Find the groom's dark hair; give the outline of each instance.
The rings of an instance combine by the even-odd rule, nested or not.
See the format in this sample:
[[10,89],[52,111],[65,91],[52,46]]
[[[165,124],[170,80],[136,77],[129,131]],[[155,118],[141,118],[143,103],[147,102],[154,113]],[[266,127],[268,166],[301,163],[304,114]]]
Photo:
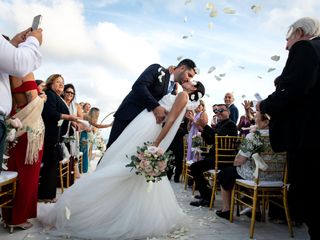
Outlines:
[[195,71],[196,67],[196,64],[190,59],[185,59],[181,61],[180,62],[177,66],[178,67],[183,66],[183,65],[187,67],[189,69],[194,69]]

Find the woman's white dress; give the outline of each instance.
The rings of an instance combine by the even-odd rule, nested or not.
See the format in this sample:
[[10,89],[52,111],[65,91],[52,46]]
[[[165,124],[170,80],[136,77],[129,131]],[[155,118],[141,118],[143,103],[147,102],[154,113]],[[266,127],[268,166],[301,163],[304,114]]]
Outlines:
[[[58,234],[91,239],[138,239],[161,235],[170,232],[173,228],[185,224],[186,216],[178,204],[175,196],[167,177],[163,177],[162,181],[153,184],[152,190],[148,192],[148,184],[143,176],[138,175],[125,165],[129,163],[130,156],[136,153],[137,146],[142,146],[144,142],[155,140],[162,128],[160,124],[156,124],[156,120],[152,112],[143,110],[127,127],[119,137],[106,152],[95,172],[86,175],[77,180],[74,185],[65,191],[54,206],[47,212],[39,208],[39,219],[45,225],[54,226],[53,234]],[[180,124],[185,112],[184,108],[160,146],[165,150],[168,148]],[[169,111],[175,99],[175,95],[166,95],[158,102]]]

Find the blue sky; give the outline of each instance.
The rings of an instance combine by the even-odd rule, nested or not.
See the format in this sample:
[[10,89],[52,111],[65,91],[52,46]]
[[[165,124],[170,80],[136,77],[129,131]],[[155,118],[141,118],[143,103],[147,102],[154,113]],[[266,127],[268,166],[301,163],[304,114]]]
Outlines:
[[[299,18],[307,16],[316,17],[320,11],[320,2],[316,0],[228,0],[205,1],[201,0],[60,0],[31,0],[0,0],[0,26],[1,32],[11,37],[17,32],[25,29],[31,25],[33,16],[43,14],[42,24],[44,40],[41,50],[43,54],[43,63],[40,69],[35,72],[37,78],[46,79],[51,73],[61,73],[65,78],[66,83],[73,83],[76,87],[78,101],[88,101],[93,106],[101,107],[102,116],[116,109],[140,73],[149,65],[156,62],[166,66],[178,64],[177,57],[190,58],[195,61],[201,73],[195,78],[203,82],[210,97],[204,99],[208,107],[215,103],[222,103],[225,92],[234,92],[236,104],[242,112],[241,102],[245,99],[254,99],[254,93],[259,92],[264,98],[273,91],[273,79],[281,73],[287,57],[285,49],[285,35],[289,25]],[[217,13],[216,17],[210,17],[211,10],[206,9],[207,3],[213,3]],[[226,8],[234,10],[235,14],[228,14],[222,11]],[[256,13],[250,8],[255,5],[262,9]],[[273,55],[281,56],[279,61],[270,60]],[[208,74],[209,68],[213,66],[217,69]],[[215,76],[220,77],[221,81],[217,81]],[[209,116],[212,109],[208,108]],[[273,71],[267,72],[272,67]]]

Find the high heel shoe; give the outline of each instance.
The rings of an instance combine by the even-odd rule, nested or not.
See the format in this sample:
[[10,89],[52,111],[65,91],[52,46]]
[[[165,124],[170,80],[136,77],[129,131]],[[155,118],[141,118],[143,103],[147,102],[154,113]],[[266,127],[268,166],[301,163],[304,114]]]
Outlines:
[[26,230],[32,227],[33,225],[33,224],[29,222],[25,222],[25,223],[14,225],[7,225],[9,228],[9,233],[13,233],[14,228],[18,228],[24,230]]

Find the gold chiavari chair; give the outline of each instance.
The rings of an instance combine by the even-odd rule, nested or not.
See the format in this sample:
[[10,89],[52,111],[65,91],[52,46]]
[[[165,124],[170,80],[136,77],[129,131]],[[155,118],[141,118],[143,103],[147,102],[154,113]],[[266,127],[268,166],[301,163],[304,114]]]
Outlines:
[[[265,221],[267,204],[272,201],[274,204],[284,208],[290,236],[293,237],[293,232],[291,220],[288,208],[288,203],[287,199],[288,193],[287,178],[286,153],[274,153],[270,147],[260,154],[261,157],[268,167],[265,171],[258,169],[258,176],[252,180],[237,179],[233,188],[231,197],[230,216],[230,222],[233,222],[233,212],[235,203],[244,205],[252,209],[250,229],[250,237],[252,240],[254,233],[256,211],[261,206],[262,216],[262,220]],[[277,198],[281,199],[282,205],[277,201],[273,201]],[[239,215],[238,211],[236,215]]]
[[[64,187],[68,188],[70,184],[70,168],[69,163],[70,165],[70,161],[68,158],[67,160],[59,161],[59,174],[61,190],[62,194],[64,191]],[[66,182],[66,186],[65,187],[64,182]]]
[[233,165],[234,159],[238,151],[238,148],[243,138],[244,137],[234,136],[221,136],[215,135],[215,158],[214,169],[208,171],[204,173],[204,175],[209,182],[211,186],[210,186],[212,189],[212,193],[209,208],[211,210],[215,200],[215,196],[218,189],[217,176],[217,175],[222,168]]

